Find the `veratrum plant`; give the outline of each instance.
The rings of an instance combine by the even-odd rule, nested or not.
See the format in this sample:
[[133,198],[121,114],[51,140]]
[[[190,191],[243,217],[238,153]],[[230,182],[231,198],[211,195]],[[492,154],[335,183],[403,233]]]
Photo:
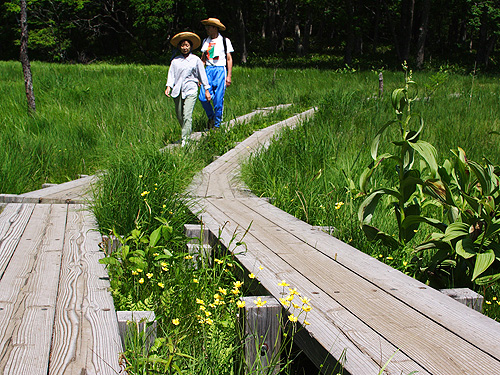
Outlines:
[[[439,200],[446,210],[450,224],[444,231],[432,234],[430,240],[418,246],[417,250],[437,249],[430,264],[437,269],[444,259],[454,262],[456,281],[463,285],[471,281],[479,285],[487,285],[500,279],[500,167],[485,159],[483,165],[467,159],[464,151],[459,147],[453,154],[451,161],[447,160],[439,170],[441,181],[429,186],[429,190],[435,198]],[[438,269],[428,270],[435,274]]]
[[[411,72],[404,63],[405,79],[405,87],[394,90],[391,97],[393,107],[396,115],[396,119],[388,122],[378,131],[371,145],[371,155],[373,160],[360,177],[360,189],[362,193],[368,194],[359,209],[358,216],[363,230],[369,240],[381,240],[386,244],[392,247],[403,246],[413,238],[421,221],[444,229],[444,225],[437,220],[421,216],[421,204],[418,185],[425,186],[438,178],[438,165],[436,159],[437,152],[431,144],[419,139],[424,123],[422,116],[411,114],[411,103],[416,99],[418,91],[416,83],[411,79]],[[399,233],[397,238],[370,225],[377,206],[382,201],[389,201],[389,205],[394,211]],[[375,170],[383,163],[393,163],[398,179],[395,186],[382,187],[367,193],[367,185]],[[400,139],[391,142],[397,147],[395,154],[387,153],[379,154],[378,151],[381,138],[384,133],[392,125],[399,126]],[[418,124],[418,131],[409,129],[412,123]],[[414,162],[417,154],[421,156],[423,163]],[[424,164],[424,168],[419,168],[420,164]],[[427,173],[424,180],[423,171]]]

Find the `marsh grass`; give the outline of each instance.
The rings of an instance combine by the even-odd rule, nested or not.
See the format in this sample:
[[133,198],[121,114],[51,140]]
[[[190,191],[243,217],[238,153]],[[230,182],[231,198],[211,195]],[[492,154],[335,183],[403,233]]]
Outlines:
[[[370,144],[376,133],[386,122],[394,118],[388,94],[380,98],[372,94],[369,73],[343,76],[342,85],[335,85],[319,104],[319,110],[313,119],[292,131],[286,130],[281,133],[278,141],[271,144],[268,149],[256,154],[242,168],[243,179],[257,195],[269,197],[276,206],[313,225],[323,225],[335,228],[334,236],[412,276],[418,271],[412,260],[415,255],[411,245],[394,250],[379,243],[368,243],[360,228],[357,212],[363,198],[359,196],[359,178],[364,169],[370,162]],[[421,138],[433,144],[438,150],[438,164],[450,157],[450,150],[459,146],[464,149],[469,159],[480,160],[484,157],[497,164],[500,160],[499,135],[491,133],[500,130],[499,120],[500,108],[496,104],[500,90],[500,85],[488,77],[478,77],[448,75],[436,90],[429,90],[426,84],[432,80],[432,74],[414,73],[413,79],[421,86],[420,99],[413,104],[412,112],[418,113],[424,118],[425,126]],[[376,214],[376,226],[382,230],[397,235],[397,229],[387,202]],[[395,184],[396,171],[388,167],[381,166],[373,180],[372,188]],[[390,142],[398,137],[388,131],[381,142],[385,148],[382,152],[394,152]],[[412,243],[419,244],[432,230],[421,225]],[[394,81],[398,74],[386,73],[386,93],[392,92]],[[489,299],[498,294],[497,285],[485,290]],[[430,206],[425,209],[438,216],[443,213]],[[349,84],[349,79],[354,77],[356,81]],[[401,83],[404,75],[400,73],[399,78]]]
[[[113,65],[106,64],[86,65],[63,65],[34,62],[32,66],[37,107],[37,113],[32,116],[27,111],[21,65],[17,62],[0,62],[0,89],[2,93],[0,104],[0,193],[21,193],[40,188],[42,183],[60,183],[76,178],[78,174],[93,174],[99,170],[105,170],[110,159],[116,154],[123,154],[123,150],[149,145],[158,149],[180,138],[180,128],[175,117],[172,101],[163,95],[168,66]],[[233,85],[227,89],[225,111],[225,119],[231,119],[263,106],[269,106],[278,103],[296,103],[304,105],[311,102],[311,98],[297,89],[285,90],[289,83],[286,71],[276,73],[267,69],[253,70],[235,67]],[[207,118],[198,102],[194,114],[195,130],[204,130]],[[297,78],[302,75],[296,71]]]

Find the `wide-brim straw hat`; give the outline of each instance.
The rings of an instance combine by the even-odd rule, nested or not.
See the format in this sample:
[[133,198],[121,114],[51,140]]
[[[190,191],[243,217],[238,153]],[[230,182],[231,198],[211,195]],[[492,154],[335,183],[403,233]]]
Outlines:
[[170,43],[175,47],[177,47],[179,43],[183,40],[187,40],[191,41],[192,45],[192,50],[196,49],[197,48],[201,45],[201,41],[200,37],[196,34],[191,32],[182,32],[175,35],[171,38]]
[[209,18],[204,20],[203,20],[200,22],[204,25],[209,25],[217,27],[218,29],[222,31],[226,30],[226,27],[222,24],[220,20],[216,18]]

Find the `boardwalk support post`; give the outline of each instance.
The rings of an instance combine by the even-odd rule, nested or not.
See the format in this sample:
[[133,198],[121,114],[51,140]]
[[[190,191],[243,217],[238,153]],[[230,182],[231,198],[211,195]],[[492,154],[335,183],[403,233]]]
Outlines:
[[154,343],[157,335],[157,322],[155,319],[155,313],[152,311],[117,311],[118,326],[123,349],[125,350],[125,344],[128,339],[134,339],[136,338],[140,340],[141,345],[144,345],[146,351],[148,351]]
[[263,306],[259,307],[255,302],[258,297],[242,297],[242,301],[245,301],[244,315],[245,359],[247,367],[247,373],[260,373],[275,374],[279,373],[280,367],[280,362],[279,364],[281,341],[280,325],[282,314],[282,307],[278,300],[271,296],[260,296],[261,300],[266,302]]
[[456,288],[452,289],[441,289],[440,291],[448,296],[465,305],[479,312],[482,312],[482,308],[484,297],[468,288]]
[[212,265],[212,247],[216,240],[215,236],[206,228],[201,224],[186,224],[184,225],[186,237],[193,238],[188,242],[187,247],[188,253],[192,256],[195,267],[199,264],[201,264],[205,267]]

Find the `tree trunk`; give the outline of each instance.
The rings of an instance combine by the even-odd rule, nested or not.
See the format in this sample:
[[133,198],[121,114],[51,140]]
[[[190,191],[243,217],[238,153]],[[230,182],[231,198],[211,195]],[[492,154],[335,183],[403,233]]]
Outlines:
[[417,54],[416,65],[417,69],[421,69],[423,66],[425,54],[425,44],[428,31],[429,18],[430,8],[430,0],[424,0],[422,9],[421,18],[421,23],[420,23],[418,39],[417,44]]
[[242,64],[246,64],[247,62],[248,53],[246,43],[246,30],[245,21],[242,8],[242,0],[238,0],[237,3],[237,11],[236,9],[239,32],[239,39],[241,51],[241,60],[240,60]]
[[354,23],[354,5],[352,0],[345,0],[346,8],[347,21],[346,28],[346,43],[344,53],[344,63],[348,65],[352,65],[352,56],[354,48],[355,41],[354,28],[353,21]]
[[411,39],[413,24],[414,12],[415,0],[403,0],[401,3],[401,13],[400,36],[400,55],[399,57],[401,61],[405,61],[409,59],[410,53]]
[[27,98],[28,107],[31,112],[36,112],[35,98],[34,94],[32,76],[30,62],[28,57],[28,53],[27,49],[28,45],[28,34],[26,0],[21,0],[20,5],[21,9],[20,20],[21,23],[20,58],[22,65],[25,83],[25,90]]

